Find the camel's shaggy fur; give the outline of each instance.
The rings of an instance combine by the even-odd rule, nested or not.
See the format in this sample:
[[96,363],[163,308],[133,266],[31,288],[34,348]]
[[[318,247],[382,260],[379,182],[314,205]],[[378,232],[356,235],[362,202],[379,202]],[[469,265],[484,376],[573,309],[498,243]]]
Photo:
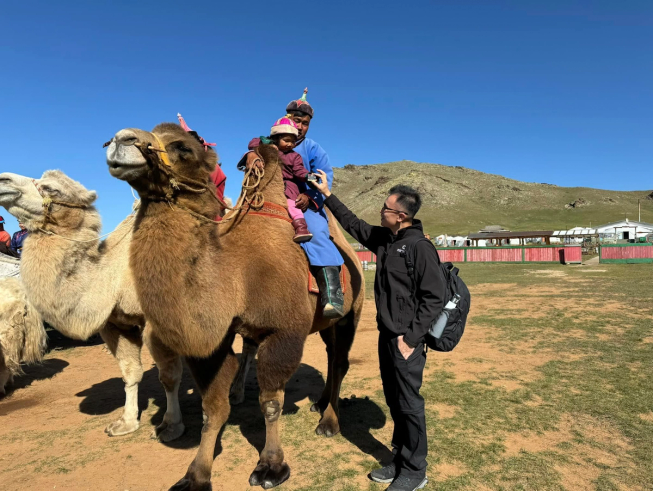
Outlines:
[[[133,216],[129,217],[104,241],[100,241],[101,219],[93,204],[97,196],[95,192],[89,190],[60,171],[46,171],[38,181],[10,173],[0,174],[0,205],[24,222],[30,233],[24,243],[21,262],[21,276],[28,299],[48,323],[68,337],[84,340],[95,334],[100,334],[119,364],[125,384],[126,400],[123,416],[104,430],[111,436],[123,435],[135,431],[139,426],[138,387],[143,375],[141,360],[142,332],[145,322],[136,293],[130,269],[128,256]],[[166,426],[156,430],[169,429],[162,439],[169,440],[182,434],[183,424],[172,430]],[[175,392],[168,395],[172,410],[179,410]],[[166,419],[181,423],[181,414],[166,414]],[[53,200],[49,211],[43,211],[44,196]],[[172,369],[166,366],[161,367],[155,357],[160,370]]]
[[47,338],[40,314],[28,303],[20,278],[0,278],[0,396],[5,396],[5,387],[12,383],[14,376],[22,373],[21,363],[36,363],[41,361],[47,345]]
[[[173,490],[209,490],[216,437],[229,415],[229,388],[239,366],[231,347],[235,334],[241,334],[252,345],[258,345],[258,373],[261,409],[266,421],[266,444],[260,455],[260,461],[250,478],[250,484],[267,488],[278,485],[290,476],[279,438],[278,420],[283,406],[285,384],[299,366],[306,337],[311,332],[320,331],[327,345],[329,368],[325,391],[317,405],[322,414],[318,433],[335,434],[339,431],[337,405],[341,381],[348,369],[348,353],[361,312],[364,295],[363,277],[360,263],[332,218],[329,228],[346,261],[350,274],[345,296],[346,315],[336,322],[322,318],[318,297],[307,292],[307,262],[304,252],[292,241],[293,227],[285,221],[253,215],[228,213],[219,227],[210,221],[220,210],[208,177],[218,158],[175,124],[158,125],[151,133],[136,129],[125,129],[117,133],[107,151],[107,159],[112,176],[128,181],[140,193],[142,204],[135,221],[130,261],[140,302],[151,329],[165,346],[185,357],[202,394],[206,420],[198,453],[185,476]],[[264,146],[259,149],[266,163],[265,174],[258,187],[266,201],[286,206],[277,149]],[[173,167],[165,167],[148,145],[158,149],[162,143]]]

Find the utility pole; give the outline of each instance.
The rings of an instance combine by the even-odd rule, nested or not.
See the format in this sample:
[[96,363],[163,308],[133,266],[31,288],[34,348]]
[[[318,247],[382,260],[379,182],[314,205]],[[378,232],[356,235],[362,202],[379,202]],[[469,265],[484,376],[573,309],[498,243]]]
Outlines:
[[638,201],[638,221],[641,222],[641,203],[639,198]]

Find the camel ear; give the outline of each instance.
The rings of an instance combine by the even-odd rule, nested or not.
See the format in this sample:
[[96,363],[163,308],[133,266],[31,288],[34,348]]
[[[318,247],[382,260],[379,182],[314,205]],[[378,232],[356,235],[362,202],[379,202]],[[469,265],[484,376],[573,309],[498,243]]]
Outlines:
[[80,203],[86,206],[89,206],[95,202],[97,198],[97,193],[94,191],[90,191],[84,190],[84,192],[80,193],[77,198],[82,202]]
[[90,206],[97,198],[97,193],[94,191],[89,191],[80,183],[74,180],[61,171],[59,170],[49,170],[44,172],[41,178],[41,181],[49,181],[63,196],[84,206]]

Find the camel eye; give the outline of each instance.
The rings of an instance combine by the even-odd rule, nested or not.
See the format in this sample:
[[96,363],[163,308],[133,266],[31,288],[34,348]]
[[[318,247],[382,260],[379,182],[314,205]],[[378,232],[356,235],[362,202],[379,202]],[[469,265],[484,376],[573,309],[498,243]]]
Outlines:
[[184,145],[185,144],[181,142],[177,142],[175,145],[176,150],[182,153],[192,153],[192,149],[191,149]]
[[58,190],[53,188],[48,185],[41,185],[40,188],[41,191],[46,193],[49,195],[54,196],[58,196],[61,194]]

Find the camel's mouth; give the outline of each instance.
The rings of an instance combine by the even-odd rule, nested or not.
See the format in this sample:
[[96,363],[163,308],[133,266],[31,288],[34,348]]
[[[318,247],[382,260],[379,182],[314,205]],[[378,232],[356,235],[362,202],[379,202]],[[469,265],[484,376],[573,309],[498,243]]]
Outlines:
[[109,167],[109,171],[112,176],[118,179],[129,181],[140,178],[147,173],[147,162],[137,147],[132,144],[128,145],[122,144],[120,140],[114,139],[107,148],[107,163]]
[[13,201],[21,195],[21,192],[13,186],[10,178],[0,175],[0,205]]

